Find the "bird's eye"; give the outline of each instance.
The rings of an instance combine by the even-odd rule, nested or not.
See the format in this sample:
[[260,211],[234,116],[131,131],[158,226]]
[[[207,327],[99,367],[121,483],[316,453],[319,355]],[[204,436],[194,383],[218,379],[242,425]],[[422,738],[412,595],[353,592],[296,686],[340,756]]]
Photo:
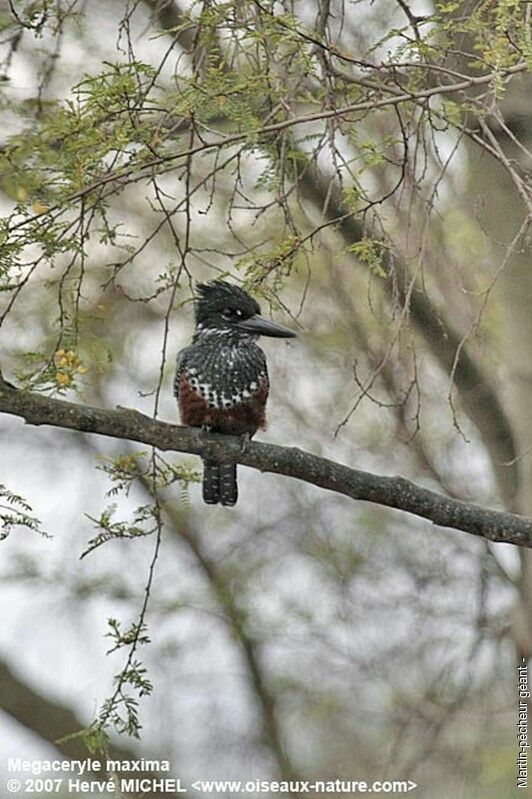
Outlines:
[[222,315],[224,319],[229,320],[239,319],[243,317],[243,312],[239,309],[227,308],[223,310]]

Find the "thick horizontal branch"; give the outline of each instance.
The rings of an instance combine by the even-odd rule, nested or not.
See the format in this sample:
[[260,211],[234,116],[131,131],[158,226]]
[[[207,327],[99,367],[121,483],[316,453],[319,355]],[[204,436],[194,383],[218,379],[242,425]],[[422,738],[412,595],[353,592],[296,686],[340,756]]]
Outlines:
[[416,485],[401,477],[380,476],[349,467],[295,448],[249,441],[243,448],[240,438],[206,433],[199,429],[177,426],[154,420],[134,410],[110,410],[63,401],[16,389],[0,379],[0,412],[21,417],[31,425],[47,425],[144,443],[162,450],[189,453],[215,460],[232,461],[260,470],[289,476],[352,498],[402,510],[426,519],[438,525],[456,529],[494,541],[532,547],[532,520],[509,513],[490,510],[472,504],[454,500]]

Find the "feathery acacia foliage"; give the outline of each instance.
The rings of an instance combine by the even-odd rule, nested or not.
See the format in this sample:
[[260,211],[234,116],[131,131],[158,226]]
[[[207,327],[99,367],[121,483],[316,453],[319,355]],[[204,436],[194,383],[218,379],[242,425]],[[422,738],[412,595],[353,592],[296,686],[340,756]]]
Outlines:
[[[283,407],[309,447],[337,448],[339,461],[366,452],[372,468],[407,473],[458,499],[504,505],[506,510],[532,515],[521,486],[527,481],[525,423],[512,414],[503,389],[505,350],[502,316],[514,310],[492,301],[513,263],[527,251],[532,199],[528,176],[529,143],[510,109],[532,65],[529,5],[508,0],[496,3],[442,2],[420,8],[402,0],[384,5],[255,1],[180,4],[153,0],[96,5],[96,12],[77,2],[13,2],[0,16],[4,53],[0,85],[2,217],[0,221],[0,366],[19,389],[100,406],[124,400],[117,386],[125,385],[154,419],[166,413],[174,345],[171,325],[189,315],[193,284],[198,279],[230,274],[269,307],[312,333],[301,345],[307,361],[284,391],[295,399]],[[153,550],[140,612],[130,624],[110,619],[116,647],[129,653],[111,694],[88,731],[88,744],[102,743],[109,729],[139,735],[138,698],[152,689],[136,649],[147,641],[147,610],[163,530],[172,527],[192,553],[240,641],[262,709],[262,732],[281,770],[289,770],[252,626],[246,622],[244,575],[222,570],[184,523],[171,517],[174,503],[186,517],[197,475],[187,460],[167,461],[154,449],[140,452],[121,441],[120,450],[105,451],[97,469],[107,477],[114,506],[78,510],[97,530],[80,551],[109,550],[122,539],[151,539]],[[345,585],[359,571],[362,555],[335,530],[306,544]],[[493,241],[484,216],[486,188],[470,188],[489,163],[494,185],[512,197],[512,222]],[[39,528],[17,485],[6,487],[4,527]],[[512,592],[516,587],[496,559],[487,566],[484,549],[478,559],[480,582],[501,578]],[[20,96],[20,76],[24,59],[30,59],[38,79]],[[385,523],[360,511],[358,517],[377,537]],[[287,518],[299,517],[296,498],[286,498]],[[309,387],[309,373],[328,375]],[[77,41],[88,62],[75,60]],[[316,402],[303,404],[309,390]]]

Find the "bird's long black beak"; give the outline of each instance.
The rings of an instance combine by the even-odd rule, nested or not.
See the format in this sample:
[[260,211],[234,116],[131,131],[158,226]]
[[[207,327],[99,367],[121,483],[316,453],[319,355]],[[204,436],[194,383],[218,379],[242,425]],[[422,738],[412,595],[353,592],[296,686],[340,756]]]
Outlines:
[[255,315],[250,318],[237,323],[236,327],[253,335],[286,338],[296,337],[296,333],[285,327],[274,323],[258,315]]

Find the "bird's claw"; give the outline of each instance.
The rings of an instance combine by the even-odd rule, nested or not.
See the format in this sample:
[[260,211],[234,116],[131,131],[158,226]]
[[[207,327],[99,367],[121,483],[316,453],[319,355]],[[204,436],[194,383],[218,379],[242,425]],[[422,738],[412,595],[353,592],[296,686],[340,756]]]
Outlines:
[[240,436],[240,451],[242,455],[245,452],[247,444],[251,441],[251,435],[248,433],[244,433],[244,434]]

